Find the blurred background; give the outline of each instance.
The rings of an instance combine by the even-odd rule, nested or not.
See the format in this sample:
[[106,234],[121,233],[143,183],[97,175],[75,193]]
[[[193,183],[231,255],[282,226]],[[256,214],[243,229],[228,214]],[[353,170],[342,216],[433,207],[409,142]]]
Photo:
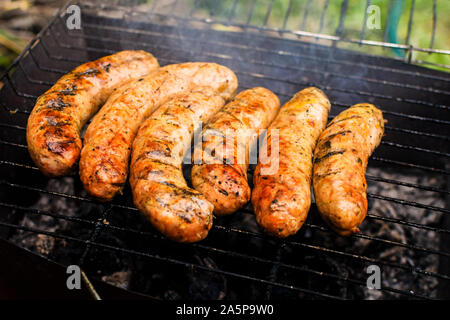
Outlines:
[[[191,10],[195,6],[197,15],[213,16],[218,20],[222,19],[236,23],[262,25],[273,28],[295,30],[334,35],[357,40],[361,39],[413,45],[414,47],[450,50],[450,0],[444,0],[249,0],[177,0],[176,5],[177,11]],[[49,20],[66,1],[62,0],[0,0],[0,74],[8,67],[31,39],[44,27]],[[450,66],[450,55],[421,52],[413,52],[414,60],[425,66],[448,71],[444,66]],[[404,50],[349,44],[349,49],[398,58],[404,58],[405,54]],[[176,0],[118,0],[119,4],[125,5],[131,3],[140,5],[143,10],[156,6],[172,8]],[[380,7],[380,29],[368,29],[364,23],[370,17],[365,10],[370,4]],[[344,10],[346,15],[344,25],[339,29],[339,17]],[[289,9],[290,13],[288,20],[284,17]],[[250,21],[248,22],[249,12],[252,12]],[[270,7],[270,15],[266,15]]]

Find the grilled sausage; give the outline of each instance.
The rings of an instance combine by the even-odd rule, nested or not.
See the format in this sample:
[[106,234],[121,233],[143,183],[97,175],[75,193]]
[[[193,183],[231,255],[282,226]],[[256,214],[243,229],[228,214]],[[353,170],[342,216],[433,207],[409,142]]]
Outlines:
[[142,125],[137,134],[133,144],[130,168],[130,182],[132,189],[134,202],[137,207],[151,222],[157,229],[170,239],[181,242],[193,242],[198,241],[206,237],[212,225],[212,217],[213,205],[199,192],[188,187],[182,173],[182,161],[186,151],[190,148],[190,142],[199,121],[206,121],[223,106],[225,102],[223,98],[215,94],[215,90],[208,88],[198,88],[194,90],[180,95],[161,106]]
[[367,212],[366,185],[365,175],[368,159],[376,147],[380,144],[384,131],[384,122],[382,112],[371,104],[357,104],[342,112],[332,120],[326,129],[321,135],[314,153],[313,186],[316,203],[322,218],[340,235],[347,236],[360,231],[358,227],[365,217]]
[[111,97],[93,119],[86,132],[80,163],[80,177],[86,190],[92,195],[100,200],[107,201],[112,199],[117,193],[121,191],[126,181],[132,142],[139,127],[148,115],[152,113],[155,109],[175,95],[197,86],[210,86],[225,99],[231,98],[237,88],[237,78],[231,70],[223,66],[212,63],[198,63],[175,64],[162,67],[149,75],[130,84],[118,94]]
[[192,171],[192,182],[195,189],[205,195],[208,200],[214,204],[214,215],[226,215],[234,212],[245,205],[250,199],[251,191],[247,181],[247,170],[249,163],[249,152],[256,141],[256,131],[266,129],[279,110],[280,102],[277,96],[269,90],[261,87],[257,87],[240,93],[218,113],[212,119],[202,131],[203,141],[197,145],[194,151],[194,164]]
[[123,51],[82,65],[60,78],[53,87],[39,97],[29,117],[27,127],[27,142],[30,155],[42,172],[48,176],[59,176],[71,173],[79,158],[82,145],[80,130],[89,119],[106,100],[115,88],[140,77],[159,67],[157,60],[149,53],[142,51]]
[[[254,185],[252,200],[257,222],[265,232],[277,237],[285,237],[295,234],[301,227],[306,219],[311,204],[311,183],[313,151],[320,134],[325,128],[330,107],[330,103],[327,97],[321,90],[311,87],[298,92],[294,97],[283,106],[268,130],[261,150],[267,150],[269,161],[262,161],[261,156],[254,173]],[[271,168],[275,162],[277,166]],[[278,142],[278,147],[273,146]]]

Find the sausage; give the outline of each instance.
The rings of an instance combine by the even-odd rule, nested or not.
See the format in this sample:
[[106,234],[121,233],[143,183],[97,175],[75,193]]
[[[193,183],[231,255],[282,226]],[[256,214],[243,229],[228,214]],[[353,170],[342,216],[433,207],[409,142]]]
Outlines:
[[206,121],[226,103],[223,98],[215,94],[215,90],[208,88],[197,88],[189,92],[182,94],[167,102],[154,112],[141,126],[133,143],[130,170],[130,181],[135,205],[150,221],[157,229],[170,239],[181,242],[193,242],[201,240],[206,237],[212,225],[212,217],[213,205],[199,192],[188,187],[182,173],[182,162],[186,152],[189,148],[194,132],[199,121]]
[[154,110],[174,96],[197,86],[210,86],[225,99],[231,98],[237,88],[237,78],[231,70],[218,64],[197,62],[171,65],[164,66],[152,73],[130,84],[119,93],[111,97],[96,115],[87,129],[84,140],[84,146],[81,154],[80,167],[80,177],[86,190],[93,196],[102,201],[111,200],[117,193],[121,191],[127,179],[129,158],[131,151],[132,142],[141,124]]
[[365,175],[368,159],[376,147],[380,144],[384,131],[384,122],[382,112],[371,104],[363,103],[352,106],[345,110],[333,119],[320,137],[314,155],[313,186],[316,203],[321,216],[339,235],[346,236],[359,232],[359,226],[365,218],[367,211],[366,184]]
[[80,131],[84,125],[117,87],[142,76],[159,67],[157,60],[149,53],[142,51],[123,51],[79,66],[59,79],[49,90],[39,97],[28,119],[27,130],[26,134],[29,153],[32,159],[43,173],[48,176],[59,176],[71,173],[79,158],[82,145]]
[[257,87],[240,93],[218,113],[212,119],[202,131],[202,141],[195,148],[193,158],[194,165],[191,172],[193,187],[204,195],[208,200],[214,204],[214,215],[228,215],[243,207],[250,199],[251,191],[247,181],[247,170],[249,163],[249,151],[253,148],[256,141],[255,133],[259,130],[267,128],[279,110],[280,102],[277,96],[269,90],[261,87]]
[[330,108],[330,102],[322,91],[313,87],[302,90],[283,106],[268,130],[261,150],[267,150],[269,161],[263,161],[261,155],[254,173],[254,187],[252,197],[252,202],[257,222],[264,231],[273,236],[283,238],[297,233],[305,221],[311,204],[311,192],[312,158],[314,149],[320,134],[325,129]]

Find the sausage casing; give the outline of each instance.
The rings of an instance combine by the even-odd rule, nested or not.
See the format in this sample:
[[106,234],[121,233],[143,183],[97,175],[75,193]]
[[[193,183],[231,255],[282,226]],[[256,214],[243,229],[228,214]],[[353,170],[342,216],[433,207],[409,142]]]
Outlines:
[[380,144],[384,131],[384,122],[382,112],[373,105],[364,103],[355,105],[345,110],[333,119],[321,135],[314,153],[313,186],[316,203],[322,218],[339,234],[345,236],[359,232],[359,226],[366,216],[367,211],[366,184],[365,175],[368,159],[376,147]]
[[27,129],[27,142],[30,155],[42,172],[49,176],[59,176],[71,173],[79,158],[82,145],[80,134],[82,127],[106,100],[115,88],[140,77],[159,67],[157,60],[149,53],[142,51],[122,51],[79,66],[59,79],[50,89],[38,98],[28,120]]
[[130,183],[132,188],[134,203],[158,230],[170,239],[181,242],[194,242],[203,239],[208,233],[212,225],[212,217],[213,205],[199,192],[188,187],[183,175],[182,168],[183,157],[190,146],[191,141],[198,122],[206,121],[224,105],[224,99],[216,94],[215,90],[208,88],[197,88],[189,92],[181,94],[164,104],[145,121],[140,128],[133,143],[130,170]]
[[194,164],[191,174],[194,188],[204,194],[207,199],[214,204],[214,214],[219,215],[231,214],[246,204],[250,199],[251,191],[247,181],[247,170],[249,163],[249,151],[257,140],[255,134],[259,130],[267,128],[279,110],[280,102],[277,96],[269,90],[261,87],[243,91],[239,94],[219,112],[213,118],[202,131],[203,141],[197,145],[194,151]]
[[[301,227],[306,219],[311,203],[311,192],[312,158],[315,146],[320,134],[326,126],[330,103],[327,97],[321,90],[311,87],[299,92],[281,108],[279,113],[269,128],[261,150],[267,150],[271,162],[262,163],[261,158],[254,172],[254,185],[252,200],[257,222],[267,233],[277,237],[286,237],[296,233]],[[270,167],[278,160],[278,170],[270,172]],[[273,144],[278,142],[278,148],[274,148]],[[278,139],[273,138],[277,135]]]
[[155,109],[175,95],[198,86],[209,86],[225,99],[230,99],[237,89],[237,78],[231,70],[223,66],[213,63],[196,62],[192,63],[177,64],[164,66],[152,73],[130,84],[117,94],[111,96],[102,108],[93,119],[86,132],[80,163],[80,177],[86,190],[92,195],[100,200],[107,201],[112,199],[117,193],[121,191],[126,181],[132,142],[141,124]]

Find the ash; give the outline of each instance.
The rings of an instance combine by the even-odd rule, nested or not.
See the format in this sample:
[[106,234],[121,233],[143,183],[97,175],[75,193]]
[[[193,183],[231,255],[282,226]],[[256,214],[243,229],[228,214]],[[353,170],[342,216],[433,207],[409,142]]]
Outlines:
[[[34,251],[42,255],[48,256],[55,246],[66,247],[66,242],[62,240],[43,234],[37,234],[26,231],[19,230],[16,234],[11,237],[10,241],[17,243],[21,247]],[[68,228],[68,224],[67,220],[61,219],[56,219],[47,215],[36,214],[32,215],[25,215],[18,224],[26,228],[42,230],[52,233],[57,233]],[[73,201],[69,201],[65,198],[57,197],[52,197],[43,194],[31,208],[47,212],[62,213],[67,216],[75,216],[77,209],[76,205]],[[73,194],[74,190],[73,178],[67,177],[59,179],[53,179],[49,181],[46,189],[49,191],[55,191],[68,194]]]
[[[52,260],[66,265],[79,263],[81,253],[85,250],[85,246],[75,242],[64,239],[65,236],[84,240],[90,237],[93,229],[92,225],[76,223],[68,219],[73,218],[83,220],[95,220],[99,210],[99,205],[91,203],[82,203],[69,197],[55,196],[43,193],[40,193],[34,204],[29,207],[34,211],[27,212],[21,216],[20,220],[15,223],[27,230],[18,230],[8,238],[10,241],[15,243],[21,247],[27,249]],[[84,190],[79,194],[80,186],[73,177],[64,177],[57,179],[49,179],[44,189],[50,192],[56,192],[62,194],[70,195],[87,196]],[[56,237],[52,235],[60,235],[63,237]],[[27,231],[30,229],[34,231]]]
[[[428,230],[380,220],[370,219],[364,226],[364,233],[369,234],[375,237],[413,245],[439,251],[440,241],[440,234],[432,230]],[[427,226],[439,227],[443,213],[376,199],[369,202],[370,214],[383,217],[421,224]],[[397,268],[380,266],[382,273],[382,287],[389,287],[402,290],[408,290],[412,293],[420,293],[436,299],[437,293],[438,279],[434,277],[422,276]],[[420,189],[372,181],[368,180],[368,192],[393,198],[406,200],[443,208],[445,207],[445,200],[439,197],[439,193],[426,191]],[[376,257],[413,268],[417,268],[431,272],[438,272],[439,262],[439,255],[428,253],[397,246],[390,246],[386,250],[380,251]],[[431,186],[444,189],[445,181],[439,176],[428,175],[426,176],[408,173],[397,173],[374,168],[369,168],[368,175],[426,186]],[[386,292],[377,290],[364,290],[364,297],[368,299],[378,299],[386,297]],[[370,240],[358,239],[354,245],[363,253],[370,250]],[[402,297],[396,294],[388,294],[389,297]]]

